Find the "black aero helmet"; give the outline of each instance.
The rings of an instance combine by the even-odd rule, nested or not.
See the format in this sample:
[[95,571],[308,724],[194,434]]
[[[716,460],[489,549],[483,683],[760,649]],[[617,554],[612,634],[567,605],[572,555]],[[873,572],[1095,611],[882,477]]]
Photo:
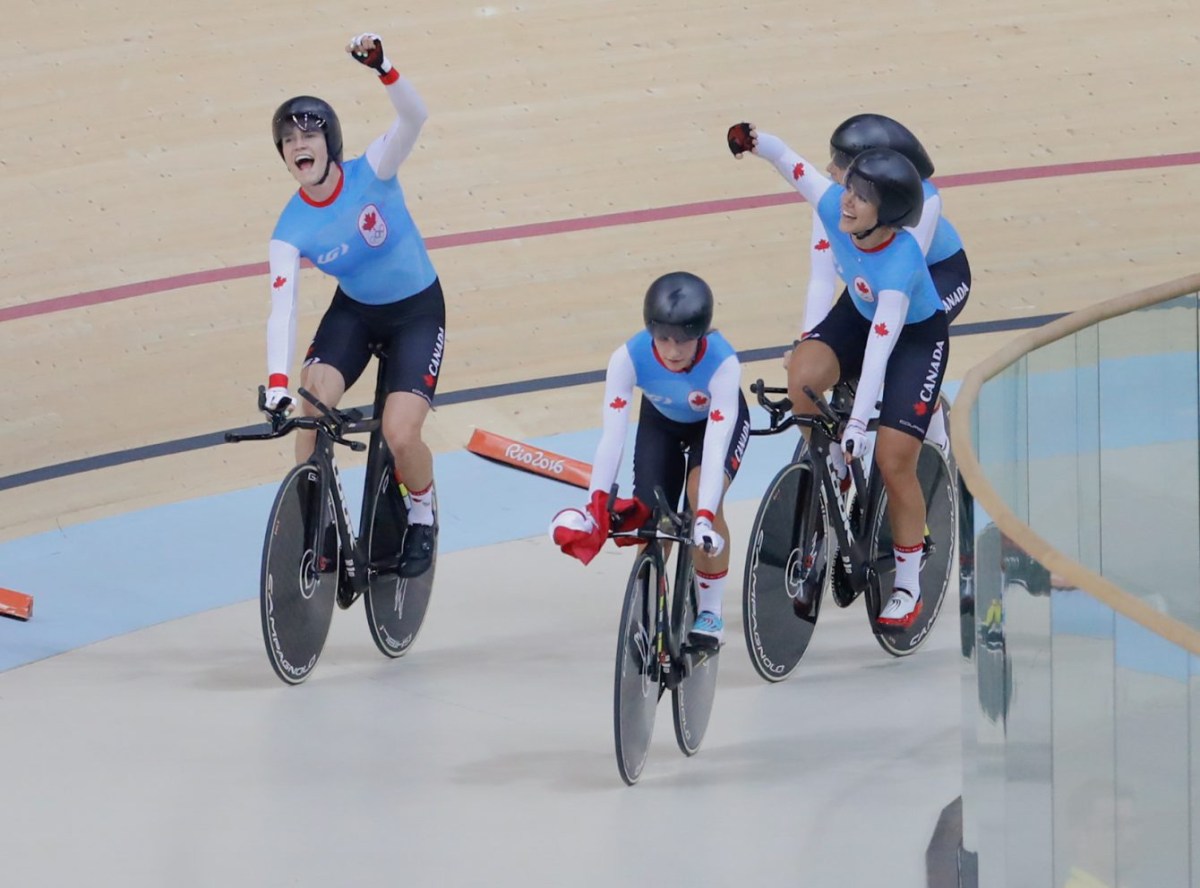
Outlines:
[[878,208],[878,226],[903,227],[915,226],[920,220],[924,203],[924,192],[921,178],[915,167],[903,154],[888,148],[871,148],[862,152],[852,161],[845,174],[846,187]]
[[339,119],[331,106],[322,99],[311,96],[296,96],[282,103],[274,114],[272,121],[273,140],[282,158],[282,143],[285,127],[292,125],[305,132],[321,129],[324,133],[330,162],[342,163],[343,137]]
[[652,283],[646,293],[644,303],[644,323],[652,335],[681,339],[701,339],[708,331],[712,321],[714,300],[711,289],[702,278],[687,272],[673,272],[661,276]]
[[933,175],[934,165],[923,146],[914,134],[903,125],[891,118],[878,114],[866,113],[850,117],[835,129],[830,141],[831,153],[837,166],[844,168],[865,149],[882,147],[890,148],[904,155],[916,169],[921,179],[928,179]]

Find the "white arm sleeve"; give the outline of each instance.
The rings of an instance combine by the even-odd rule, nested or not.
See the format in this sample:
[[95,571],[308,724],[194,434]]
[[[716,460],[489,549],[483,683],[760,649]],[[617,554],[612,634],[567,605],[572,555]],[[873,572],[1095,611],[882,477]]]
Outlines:
[[705,433],[696,511],[707,511],[715,515],[720,506],[725,490],[725,461],[738,420],[741,367],[736,355],[729,355],[716,370],[708,385],[711,402]]
[[923,256],[928,253],[938,223],[940,219],[942,203],[939,194],[934,194],[925,201],[919,223],[907,229],[914,237],[920,246]]
[[868,336],[862,370],[852,411],[851,418],[860,421],[864,428],[871,417],[883,386],[888,360],[903,327],[910,301],[907,294],[896,290],[882,290],[879,295],[877,307]]
[[607,495],[616,479],[622,457],[636,378],[634,367],[626,346],[622,344],[611,356],[606,375],[604,407],[601,436],[593,462],[589,491],[589,496],[597,491],[602,491]]
[[837,276],[833,258],[826,231],[814,208],[810,252],[810,273],[805,306],[801,336],[811,331],[826,317],[833,305],[835,299]]
[[297,322],[297,280],[300,268],[300,254],[296,247],[283,241],[271,240],[269,246],[269,263],[272,305],[267,325],[267,354],[268,376],[276,374],[287,375],[292,364]]
[[757,141],[754,154],[772,163],[783,178],[815,208],[821,198],[833,182],[816,167],[790,149],[782,140],[775,136],[758,131],[756,135]]
[[374,141],[367,149],[366,158],[379,179],[388,180],[396,175],[401,164],[410,154],[428,115],[427,108],[416,90],[406,78],[401,77],[385,87],[397,113],[397,119],[386,133]]

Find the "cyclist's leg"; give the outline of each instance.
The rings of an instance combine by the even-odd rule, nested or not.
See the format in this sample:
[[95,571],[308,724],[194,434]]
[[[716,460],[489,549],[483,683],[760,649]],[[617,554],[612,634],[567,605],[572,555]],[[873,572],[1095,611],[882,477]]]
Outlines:
[[[359,378],[369,359],[369,324],[350,298],[338,288],[320,323],[305,358],[301,376],[301,385],[328,407],[336,407],[347,389]],[[311,457],[315,444],[315,431],[298,430],[295,443],[297,463],[302,462]],[[305,399],[299,399],[301,409],[304,415],[316,416],[317,412]]]
[[[736,423],[726,451],[723,455],[722,498],[713,518],[713,528],[727,543],[720,553],[710,554],[699,548],[694,550],[693,561],[696,574],[698,596],[695,622],[690,632],[708,635],[721,640],[723,636],[723,597],[730,561],[730,532],[724,513],[724,495],[738,470],[749,439],[750,424],[748,407],[743,397],[739,395],[739,409]],[[703,461],[703,430],[697,440],[691,443],[691,467],[687,481],[688,500],[694,507],[698,503]]]
[[[937,291],[947,314],[947,324],[953,323],[965,307],[970,295],[972,282],[970,266],[965,251],[960,250],[945,259],[930,265],[929,270]],[[946,426],[946,420],[938,400],[931,418],[926,438],[938,446],[945,452],[949,445],[949,438]]]
[[[685,453],[687,425],[672,421],[665,416],[644,396],[641,401],[635,439],[632,466],[634,496],[651,509],[655,509],[654,487],[661,487],[671,508],[677,508],[684,488],[686,463]],[[670,548],[668,543],[664,548],[664,559],[669,558]]]
[[429,413],[439,377],[445,350],[445,304],[439,281],[435,279],[428,288],[390,307],[389,318],[390,335],[386,339],[388,367],[385,383],[388,390],[382,417],[382,432],[393,458],[397,478],[409,491],[409,528],[405,535],[400,574],[409,577],[419,575],[432,563],[436,532],[433,461],[432,454],[422,436],[424,422]]
[[[423,427],[435,394],[445,350],[445,304],[439,281],[435,280],[427,289],[389,307],[389,334],[385,339],[388,367],[385,383],[388,393],[382,417],[382,431],[393,457],[398,479],[403,481],[410,493],[419,495],[429,490],[433,482],[433,457],[422,436]],[[432,518],[422,515],[418,523],[432,523]]]
[[888,505],[896,563],[896,573],[892,597],[880,615],[880,622],[904,625],[919,613],[920,586],[919,573],[926,517],[923,491],[917,476],[917,464],[934,406],[937,402],[948,356],[948,331],[945,312],[939,312],[925,321],[904,326],[888,362],[874,458],[888,495]]
[[843,293],[825,318],[796,346],[788,361],[788,393],[793,405],[793,412],[799,415],[811,415],[817,412],[814,404],[804,393],[805,386],[818,393],[825,392],[841,379],[856,377],[860,370],[870,323],[858,312],[848,294]]

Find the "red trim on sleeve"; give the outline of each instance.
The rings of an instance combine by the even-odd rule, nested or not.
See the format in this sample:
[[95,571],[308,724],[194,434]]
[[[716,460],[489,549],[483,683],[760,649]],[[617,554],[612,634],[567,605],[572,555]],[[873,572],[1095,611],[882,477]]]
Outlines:
[[390,71],[385,74],[380,75],[381,82],[385,85],[389,85],[396,82],[399,79],[400,75],[397,69],[393,67]]
[[269,387],[274,388],[279,387],[286,388],[288,384],[288,376],[285,374],[277,374],[270,374],[268,382]]
[[696,519],[707,518],[711,522],[715,521],[715,514],[708,510],[702,509],[696,512]]

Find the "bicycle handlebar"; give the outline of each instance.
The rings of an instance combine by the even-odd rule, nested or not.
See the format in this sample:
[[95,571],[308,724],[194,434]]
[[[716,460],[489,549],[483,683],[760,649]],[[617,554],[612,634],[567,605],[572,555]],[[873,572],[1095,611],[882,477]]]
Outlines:
[[330,438],[333,443],[345,445],[355,452],[362,452],[368,447],[365,442],[347,440],[346,435],[373,432],[379,425],[378,419],[364,420],[362,412],[356,409],[342,411],[328,407],[303,387],[297,392],[320,412],[321,416],[301,416],[289,417],[282,413],[267,410],[265,406],[265,386],[259,386],[259,409],[269,417],[271,431],[263,433],[246,433],[226,432],[224,438],[228,444],[254,440],[271,440],[285,436],[296,430],[313,430]]
[[[688,534],[692,517],[686,512],[681,514],[674,511],[667,500],[661,486],[656,485],[654,491],[656,503],[653,512],[653,519],[648,526],[644,526],[632,531],[610,531],[609,537],[634,537],[645,540],[657,538],[667,539],[690,545],[694,544]],[[616,525],[618,516],[613,512],[618,486],[615,482],[610,489],[607,505],[610,517],[610,527]],[[673,531],[669,533],[663,532],[661,528],[664,521],[672,526]]]

